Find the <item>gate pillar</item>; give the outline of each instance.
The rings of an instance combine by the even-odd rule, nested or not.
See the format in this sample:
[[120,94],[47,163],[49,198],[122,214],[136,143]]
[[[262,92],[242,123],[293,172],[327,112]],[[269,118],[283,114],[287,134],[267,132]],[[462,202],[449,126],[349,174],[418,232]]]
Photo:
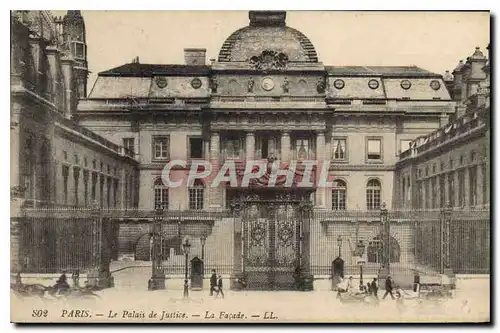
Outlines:
[[242,208],[242,204],[239,200],[235,200],[231,203],[231,207],[234,229],[234,240],[233,271],[231,275],[230,284],[230,288],[233,290],[239,290],[244,289],[245,279],[246,281],[243,271],[242,263],[243,249],[242,224],[241,213]]
[[450,256],[450,226],[451,222],[452,210],[451,206],[449,203],[443,208],[441,216],[440,223],[441,239],[440,237],[441,244],[440,253],[441,251],[440,260],[440,273],[446,276],[448,281],[451,286],[450,287],[454,288],[454,281],[455,275],[451,267]]
[[106,237],[103,237],[103,219],[101,213],[100,206],[94,203],[91,216],[92,222],[91,229],[92,227],[92,267],[87,276],[88,285],[100,289],[113,287],[113,279],[110,272],[109,265],[109,260],[103,254],[103,242]]
[[162,233],[161,231],[163,219],[163,208],[161,204],[156,206],[152,233],[153,240],[152,257],[152,275],[148,283],[148,291],[156,290],[165,289],[165,276],[163,268],[162,247],[161,241]]
[[301,242],[300,265],[300,283],[302,291],[313,291],[313,286],[314,278],[310,271],[310,230],[311,216],[313,212],[313,204],[309,201],[305,201],[300,204],[299,209],[301,217],[302,225],[302,231],[300,236]]

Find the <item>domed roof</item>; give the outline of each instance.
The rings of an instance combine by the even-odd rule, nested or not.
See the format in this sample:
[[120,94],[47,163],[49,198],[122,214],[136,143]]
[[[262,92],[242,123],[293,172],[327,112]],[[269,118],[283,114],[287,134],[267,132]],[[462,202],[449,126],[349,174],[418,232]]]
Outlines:
[[249,26],[237,30],[226,39],[220,51],[218,58],[218,62],[247,62],[253,57],[257,57],[268,52],[280,53],[285,55],[288,61],[295,62],[318,62],[318,57],[315,49],[310,40],[298,30],[286,26],[286,12],[282,11],[250,11],[249,15],[250,21]]

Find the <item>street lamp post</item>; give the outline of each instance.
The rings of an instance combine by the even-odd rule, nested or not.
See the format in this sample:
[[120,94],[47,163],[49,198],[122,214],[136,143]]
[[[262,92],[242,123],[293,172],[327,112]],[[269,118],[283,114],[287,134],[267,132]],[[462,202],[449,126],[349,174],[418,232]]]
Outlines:
[[363,285],[363,267],[364,261],[360,261],[358,262],[360,269],[360,287],[364,286]]
[[340,234],[337,238],[338,248],[338,257],[341,258],[341,249],[343,240],[341,235]]
[[185,256],[185,271],[184,290],[184,294],[183,292],[184,298],[186,298],[189,296],[188,287],[188,256],[190,251],[191,245],[189,242],[189,238],[186,237],[185,241],[182,245]]

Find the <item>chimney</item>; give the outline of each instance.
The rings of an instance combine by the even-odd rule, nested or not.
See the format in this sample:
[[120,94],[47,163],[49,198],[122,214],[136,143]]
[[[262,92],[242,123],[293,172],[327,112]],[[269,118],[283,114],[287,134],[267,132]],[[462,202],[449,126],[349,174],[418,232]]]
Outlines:
[[206,49],[200,48],[185,48],[184,51],[185,64],[187,65],[196,66],[202,66],[206,64]]

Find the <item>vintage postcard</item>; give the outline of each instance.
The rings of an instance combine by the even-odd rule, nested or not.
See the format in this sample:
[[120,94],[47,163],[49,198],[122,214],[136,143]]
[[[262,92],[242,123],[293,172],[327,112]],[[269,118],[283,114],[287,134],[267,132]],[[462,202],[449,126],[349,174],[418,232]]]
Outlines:
[[489,322],[491,254],[490,168],[490,12],[182,11],[37,11],[15,10],[11,12],[11,108],[10,112],[11,168],[10,270],[11,320],[17,323],[69,322],[74,323],[264,323]]

